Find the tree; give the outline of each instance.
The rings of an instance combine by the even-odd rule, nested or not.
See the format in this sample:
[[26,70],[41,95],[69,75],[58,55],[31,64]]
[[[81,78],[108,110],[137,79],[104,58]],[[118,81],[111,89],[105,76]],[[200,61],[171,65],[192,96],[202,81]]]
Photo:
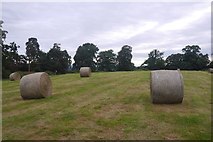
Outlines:
[[18,48],[19,48],[21,47],[15,44],[17,43],[13,42],[8,45],[4,45],[2,51],[3,51],[2,58],[4,65],[5,66],[7,66],[9,70],[10,69],[11,71],[15,71],[18,70],[18,66],[20,61],[20,57],[18,53]]
[[165,61],[163,59],[163,54],[165,53],[158,51],[160,50],[155,49],[149,53],[148,56],[150,57],[141,65],[147,64],[147,68],[150,70],[154,70],[163,69],[165,66]]
[[31,37],[31,39],[30,37],[26,43],[26,54],[28,58],[28,71],[31,71],[31,64],[35,64],[35,66],[38,62],[40,48],[39,50],[39,44],[37,40],[37,38]]
[[20,57],[18,53],[18,48],[21,46],[19,46],[14,42],[9,43],[11,44],[6,44],[4,43],[6,38],[6,35],[8,32],[4,30],[3,29],[2,27],[3,21],[0,20],[0,30],[2,35],[1,38],[1,43],[0,45],[2,50],[0,50],[2,56],[1,56],[2,75],[0,75],[4,78],[8,78],[9,74],[12,72],[19,70],[21,57]]
[[208,66],[209,68],[213,68],[213,61],[211,61]]
[[92,43],[86,43],[81,46],[79,46],[74,57],[75,64],[74,62],[73,67],[73,68],[77,70],[81,69],[79,68],[82,67],[91,67],[91,68],[93,71],[96,70],[96,64],[97,56],[96,58],[97,51],[99,51],[98,47]]
[[182,52],[184,52],[183,57],[183,67],[182,67],[183,69],[192,70],[197,70],[206,69],[209,62],[210,62],[208,58],[208,54],[202,55],[204,54],[200,53],[201,48],[197,45],[193,45],[191,46],[187,45],[186,47],[182,49]]
[[9,32],[5,30],[3,30],[2,25],[4,23],[1,19],[0,22],[0,27],[1,39],[1,43],[0,41],[1,45],[1,47],[6,38],[6,34]]
[[28,70],[28,66],[27,61],[28,61],[26,56],[24,55],[20,55],[19,69],[19,70],[23,71],[27,71]]
[[35,67],[35,71],[47,71],[48,69],[48,63],[49,65],[48,61],[49,62],[47,57],[47,53],[44,52],[40,50],[38,54],[39,58],[38,59],[37,66]]
[[183,54],[177,53],[179,54],[173,54],[167,57],[165,62],[166,64],[166,69],[172,69],[173,70],[178,69],[182,69],[183,67],[182,68],[183,58]]
[[132,47],[128,45],[124,45],[121,50],[121,51],[118,52],[117,60],[118,64],[117,65],[117,69],[120,71],[129,71],[134,69],[134,65],[135,64],[131,63],[132,56],[131,51],[132,53]]
[[8,75],[12,72],[17,71],[19,68],[20,61],[20,57],[18,53],[18,50],[19,46],[14,42],[13,42],[8,45],[7,44],[3,44],[2,53],[2,69],[3,77],[8,77]]
[[[51,48],[47,54],[48,63],[47,68],[48,70],[59,73],[65,73],[67,71],[71,64],[71,55],[70,57],[66,50],[64,50],[62,51],[58,43],[54,43],[53,48]],[[43,54],[44,66],[45,64],[45,55],[46,54],[42,53]],[[41,59],[42,61],[42,58]]]
[[115,71],[116,69],[116,54],[113,53],[113,50],[106,50],[108,51],[103,51],[98,54],[97,58],[98,70],[103,71]]
[[2,23],[3,25],[3,21],[1,19],[0,21],[0,31],[1,35],[0,42],[0,48],[3,50],[0,50],[2,56],[0,56],[0,59],[2,62],[0,62],[0,66],[2,66],[2,72],[0,72],[1,73],[3,74],[0,74],[3,78],[9,77],[8,76],[10,73],[5,67],[6,64],[4,60],[3,62],[3,58],[4,55],[2,54],[7,54],[3,52],[8,50],[5,50],[4,43],[3,43],[6,37],[7,31],[3,30]]

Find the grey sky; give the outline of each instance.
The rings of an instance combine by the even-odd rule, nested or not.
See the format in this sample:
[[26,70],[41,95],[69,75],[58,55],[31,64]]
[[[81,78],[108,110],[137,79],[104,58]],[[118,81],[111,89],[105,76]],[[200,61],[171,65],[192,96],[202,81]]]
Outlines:
[[84,43],[90,42],[98,46],[100,52],[101,51],[112,49],[117,54],[123,45],[127,44],[133,47],[133,57],[132,61],[137,66],[141,65],[148,56],[149,52],[154,49],[157,49],[164,53],[164,57],[174,53],[181,52],[181,49],[188,45],[196,44],[200,46],[203,54],[211,54],[211,2],[173,2],[169,3],[161,2],[117,3],[113,2],[103,3],[92,2],[86,3],[60,2],[45,2],[40,3],[36,2],[20,3],[8,3],[4,2],[2,6],[2,18],[4,22],[3,28],[9,32],[6,40],[8,43],[13,41],[20,45],[19,54],[25,54],[25,44],[30,37],[36,37],[38,40],[40,45],[40,49],[46,52],[53,46],[53,43],[61,43],[62,50],[66,49],[73,58],[78,47]]

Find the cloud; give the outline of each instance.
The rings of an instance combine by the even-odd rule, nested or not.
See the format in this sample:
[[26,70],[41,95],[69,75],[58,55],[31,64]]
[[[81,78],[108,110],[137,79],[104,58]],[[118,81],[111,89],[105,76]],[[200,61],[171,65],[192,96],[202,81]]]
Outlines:
[[113,2],[103,3],[91,2],[93,3],[63,2],[56,3],[52,2],[40,3],[32,2],[26,3],[3,3],[2,8],[4,24],[3,27],[9,32],[7,36],[7,42],[15,41],[20,47],[19,52],[24,55],[25,49],[25,44],[30,37],[34,37],[38,38],[41,49],[46,52],[52,47],[54,42],[61,43],[62,49],[66,49],[73,58],[77,49],[82,43],[91,42],[98,46],[100,51],[112,49],[117,53],[123,45],[127,44],[133,47],[133,57],[132,61],[137,65],[141,65],[148,56],[148,53],[154,49],[157,49],[164,53],[165,57],[171,54],[179,52],[187,45],[191,45],[196,44],[200,46],[202,52],[210,54],[211,46],[211,13],[210,9],[211,3],[174,2],[161,3],[153,2],[138,3],[131,2],[119,3]]
[[167,23],[161,26],[156,30],[159,30],[161,32],[163,32],[173,30],[183,30],[189,28],[190,28],[191,25],[195,22],[199,20],[205,15],[209,13],[210,15],[211,11],[211,6],[207,7],[205,7],[196,11],[192,11],[192,12],[186,14],[186,17],[185,15],[179,19],[171,22],[169,23]]
[[103,42],[103,44],[109,44],[115,42],[117,42],[129,39],[140,34],[143,34],[148,31],[152,29],[157,26],[158,23],[157,22],[145,21],[141,21],[135,24],[131,24],[127,26],[121,26],[112,30],[95,35],[91,40],[92,40],[99,43]]

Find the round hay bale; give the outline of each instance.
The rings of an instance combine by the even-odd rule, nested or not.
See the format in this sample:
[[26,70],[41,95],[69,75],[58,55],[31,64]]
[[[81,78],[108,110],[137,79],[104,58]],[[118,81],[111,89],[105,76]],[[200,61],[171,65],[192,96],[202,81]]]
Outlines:
[[20,80],[21,78],[21,76],[19,72],[13,72],[15,73],[11,73],[9,76],[9,78],[11,81]]
[[91,75],[91,68],[89,67],[81,67],[80,70],[80,77],[90,77]]
[[23,76],[21,80],[20,81],[20,89],[21,97],[24,99],[34,99],[43,98],[52,95],[52,84],[50,79],[47,73],[43,72],[38,72],[40,73],[35,73]]
[[151,71],[151,82],[150,80],[151,97],[152,103],[161,104],[167,104],[182,103],[184,92],[184,87],[183,78],[181,72],[177,70],[159,70],[155,71]]
[[213,73],[213,68],[209,68],[209,73]]

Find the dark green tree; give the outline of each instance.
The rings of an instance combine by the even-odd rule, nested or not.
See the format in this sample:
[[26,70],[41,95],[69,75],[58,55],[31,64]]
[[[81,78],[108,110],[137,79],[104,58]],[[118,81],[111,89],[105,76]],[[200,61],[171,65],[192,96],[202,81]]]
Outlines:
[[[53,48],[51,48],[47,54],[47,58],[48,62],[47,69],[53,72],[60,73],[65,73],[67,71],[71,64],[71,55],[70,57],[66,50],[61,50],[60,44],[56,43],[54,43]],[[45,55],[46,54],[42,53],[43,55],[44,65],[46,64],[45,61]],[[42,58],[41,59],[42,61]]]
[[3,54],[7,55],[5,54],[8,54],[3,52],[8,50],[4,49],[7,47],[4,47],[4,43],[3,43],[6,37],[7,31],[4,30],[2,24],[4,23],[1,19],[0,22],[0,32],[1,36],[0,41],[0,50],[1,48],[0,53],[2,56],[0,56],[0,61],[1,59],[0,66],[2,66],[2,72],[0,72],[1,73],[2,73],[1,75],[0,73],[1,77],[5,78],[8,77],[9,73],[10,75],[10,71],[7,69],[5,67],[6,64],[4,60],[3,62],[3,57],[4,55]]
[[26,43],[26,53],[28,60],[28,70],[30,73],[31,69],[31,65],[35,66],[33,67],[37,66],[38,62],[40,48],[39,50],[39,44],[37,38],[31,37],[31,39],[30,37]]
[[209,68],[213,68],[213,62],[212,60],[208,66]]
[[38,54],[39,58],[38,59],[37,66],[35,67],[35,71],[47,71],[48,69],[48,63],[49,65],[48,61],[49,62],[47,57],[47,53],[44,52],[40,50]]
[[187,45],[186,47],[182,49],[183,54],[184,52],[183,56],[182,69],[191,70],[199,70],[206,69],[209,62],[210,62],[208,58],[208,54],[203,55],[200,51],[202,49],[197,45],[191,45],[193,46]]
[[20,57],[18,53],[18,48],[19,48],[21,47],[15,44],[17,43],[13,42],[8,45],[4,45],[2,58],[5,64],[8,64],[4,66],[8,66],[11,71],[15,71],[19,68],[18,67],[20,61]]
[[19,68],[20,61],[20,57],[18,53],[18,50],[19,46],[14,42],[13,42],[8,45],[7,44],[3,44],[2,53],[2,73],[4,74],[2,74],[5,79],[5,77],[7,78],[10,73],[18,70]]
[[19,69],[21,71],[28,71],[28,67],[27,60],[28,62],[26,55],[20,55]]
[[1,39],[0,38],[1,42],[0,40],[1,45],[1,47],[6,38],[6,33],[7,35],[8,31],[4,30],[2,26],[3,22],[4,23],[1,19],[0,22],[0,27]]
[[92,43],[86,43],[81,46],[79,46],[74,57],[75,64],[74,62],[73,67],[75,70],[79,70],[81,66],[82,67],[91,67],[92,70],[95,71],[97,66],[96,63],[97,59],[96,55],[99,50],[97,46]]
[[116,54],[113,53],[113,50],[106,50],[108,51],[103,51],[98,54],[97,58],[98,70],[101,71],[116,71]]
[[4,30],[3,31],[2,23],[3,25],[3,21],[0,20],[0,31],[2,36],[1,37],[1,44],[0,42],[1,49],[0,51],[2,56],[0,56],[1,58],[1,63],[0,61],[2,68],[1,76],[4,78],[8,78],[8,77],[10,73],[21,69],[20,68],[21,57],[18,53],[18,48],[21,46],[19,46],[14,42],[9,43],[11,44],[5,44],[6,35],[8,32]]
[[121,50],[121,51],[118,52],[117,61],[118,62],[117,66],[117,70],[120,71],[129,71],[134,69],[134,65],[135,64],[131,63],[132,56],[131,51],[132,53],[132,47],[128,45],[124,45]]
[[160,50],[155,49],[148,54],[149,58],[142,64],[142,66],[146,64],[147,64],[147,68],[150,70],[154,70],[163,69],[165,68],[165,61],[163,59],[163,54],[165,53],[158,51]]
[[178,69],[182,69],[183,58],[183,54],[177,53],[179,54],[173,54],[167,57],[165,62],[166,64],[166,69],[170,69],[174,70]]

